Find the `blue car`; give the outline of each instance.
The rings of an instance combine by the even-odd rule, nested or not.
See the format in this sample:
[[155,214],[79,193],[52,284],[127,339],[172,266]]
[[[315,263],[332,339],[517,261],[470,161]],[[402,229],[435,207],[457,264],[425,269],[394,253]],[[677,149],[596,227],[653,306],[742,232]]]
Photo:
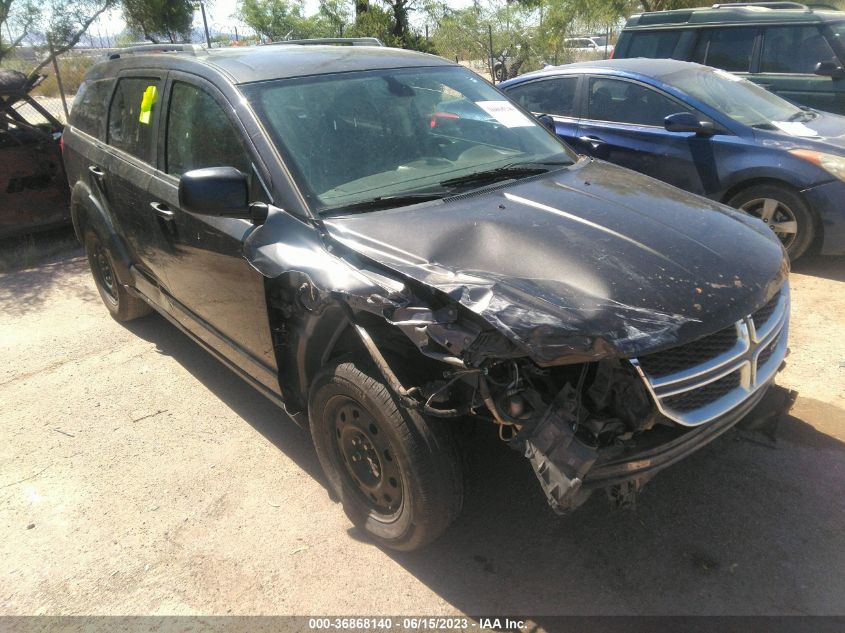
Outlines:
[[686,62],[637,58],[579,63],[528,74],[503,83],[498,86],[527,111],[551,116],[556,133],[578,152],[641,172],[689,191],[736,207],[764,220],[778,236],[794,261],[812,246],[825,255],[845,255],[845,117],[797,106],[746,80],[721,70]]

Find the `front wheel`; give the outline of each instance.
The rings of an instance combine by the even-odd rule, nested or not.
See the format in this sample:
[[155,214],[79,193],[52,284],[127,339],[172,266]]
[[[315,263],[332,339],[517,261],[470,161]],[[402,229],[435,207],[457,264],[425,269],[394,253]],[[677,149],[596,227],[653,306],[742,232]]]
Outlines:
[[372,372],[348,362],[323,368],[312,383],[309,407],[310,428],[317,453],[331,487],[340,499],[349,518],[357,527],[385,546],[399,550],[417,549],[441,535],[458,514],[462,504],[462,477],[455,443],[450,431],[442,420],[428,420],[398,404],[386,385]]
[[811,245],[815,236],[815,225],[812,213],[799,194],[779,185],[770,184],[751,187],[739,193],[729,201],[729,205],[763,220],[780,240],[792,261],[797,260]]

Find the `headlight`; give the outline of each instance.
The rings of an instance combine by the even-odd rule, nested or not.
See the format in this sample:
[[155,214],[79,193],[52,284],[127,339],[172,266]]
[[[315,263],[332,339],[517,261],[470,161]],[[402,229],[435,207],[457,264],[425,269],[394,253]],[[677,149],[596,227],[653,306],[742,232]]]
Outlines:
[[832,175],[841,180],[845,180],[845,157],[811,150],[802,149],[788,150],[793,155],[813,163],[824,169]]

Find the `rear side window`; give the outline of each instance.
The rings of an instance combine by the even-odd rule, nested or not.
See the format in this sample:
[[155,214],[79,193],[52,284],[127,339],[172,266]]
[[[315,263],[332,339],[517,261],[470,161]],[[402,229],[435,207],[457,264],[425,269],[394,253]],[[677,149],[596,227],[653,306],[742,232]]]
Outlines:
[[615,79],[591,78],[589,96],[589,118],[595,120],[647,126],[662,127],[666,116],[689,110],[680,104],[655,90],[640,84]]
[[78,90],[71,109],[70,121],[71,125],[86,133],[99,138],[102,136],[104,122],[107,114],[109,98],[114,81],[108,78],[94,81],[85,81]]
[[247,174],[251,174],[251,163],[235,129],[224,111],[211,95],[196,86],[182,82],[174,82],[172,89],[168,114],[166,151],[167,161],[166,172],[177,176],[194,169],[222,166],[232,166]]
[[693,54],[692,61],[724,70],[740,72],[749,72],[758,28],[725,28],[723,29],[708,29],[701,32]]
[[674,54],[681,36],[681,31],[677,30],[673,31],[636,32],[631,34],[631,40],[624,57],[633,58],[637,57],[652,58],[674,58]]
[[578,76],[571,76],[530,82],[516,86],[508,91],[509,96],[527,110],[531,112],[570,117],[575,115],[575,97],[578,81]]
[[109,110],[107,143],[147,162],[152,162],[153,140],[153,115],[157,108],[157,96],[161,89],[160,80],[153,78],[133,78],[119,79]]
[[812,74],[819,62],[826,61],[838,62],[833,50],[816,26],[809,25],[803,26],[769,28],[765,30],[760,72],[777,73],[791,73]]

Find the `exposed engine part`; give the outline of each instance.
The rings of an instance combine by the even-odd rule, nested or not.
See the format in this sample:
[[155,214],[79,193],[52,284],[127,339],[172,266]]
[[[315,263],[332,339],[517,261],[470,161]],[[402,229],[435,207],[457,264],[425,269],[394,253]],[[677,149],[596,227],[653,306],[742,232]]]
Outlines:
[[637,495],[645,484],[650,478],[643,477],[623,482],[619,484],[606,488],[606,494],[613,507],[621,509],[631,509],[635,507]]
[[544,418],[529,437],[524,440],[524,454],[531,464],[552,509],[558,514],[564,514],[584,502],[590,493],[580,490],[583,478],[598,457],[597,451],[578,440],[572,430],[578,423],[578,398],[575,389],[567,384],[560,392],[548,410]]
[[659,417],[651,399],[640,380],[633,375],[629,367],[624,367],[617,361],[604,361],[596,364],[596,374],[586,393],[596,411],[611,410],[614,416],[620,418],[631,431],[643,431],[653,427]]
[[470,413],[471,403],[458,408],[448,409],[442,409],[430,406],[431,396],[425,404],[412,397],[420,392],[416,386],[409,389],[405,388],[375,344],[368,332],[357,323],[354,327],[371,357],[392,389],[403,401],[409,407],[422,410],[426,414],[435,417],[459,417]]
[[[409,407],[431,416],[456,418],[486,410],[498,429],[500,439],[522,452],[530,462],[553,511],[563,514],[581,505],[591,493],[591,488],[582,486],[585,476],[601,456],[623,450],[629,441],[659,419],[640,379],[632,368],[612,360],[560,368],[541,368],[526,358],[502,360],[476,368],[426,345],[426,356],[437,361],[438,355],[449,356],[450,361],[440,377],[432,377],[409,388],[403,384],[366,328],[354,323],[355,331],[392,390]],[[615,489],[609,494],[616,505],[631,505],[635,494],[644,483],[645,479]],[[424,321],[429,317],[405,312],[403,326],[408,329],[416,319]]]

